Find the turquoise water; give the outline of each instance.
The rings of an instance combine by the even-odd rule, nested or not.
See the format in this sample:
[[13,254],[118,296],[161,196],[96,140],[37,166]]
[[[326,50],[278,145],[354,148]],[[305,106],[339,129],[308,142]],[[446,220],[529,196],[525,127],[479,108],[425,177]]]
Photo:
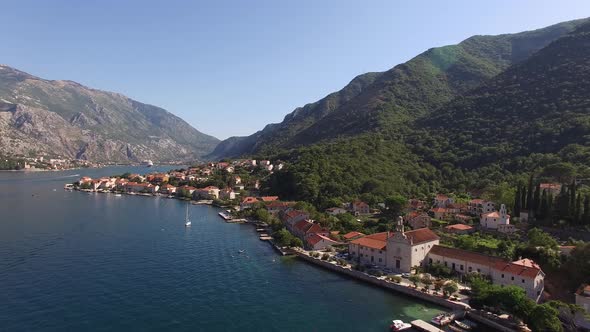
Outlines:
[[145,168],[114,167],[114,168],[34,173],[0,172],[0,331],[271,331],[386,331],[390,320],[400,318],[406,321],[418,318],[429,319],[439,312],[438,308],[370,286],[324,270],[295,259],[279,257],[268,243],[259,241],[253,226],[224,223],[217,215],[218,208],[190,205],[192,228],[184,228],[185,203],[173,199],[130,196],[117,197],[113,195],[63,191],[63,184],[84,175],[95,177],[128,171],[145,173]]

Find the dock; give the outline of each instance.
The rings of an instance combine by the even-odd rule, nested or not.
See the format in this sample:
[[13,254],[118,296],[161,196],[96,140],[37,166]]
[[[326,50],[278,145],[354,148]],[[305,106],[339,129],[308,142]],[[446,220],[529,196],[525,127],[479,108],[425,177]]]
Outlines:
[[415,320],[411,322],[411,325],[415,328],[421,331],[430,332],[444,332],[444,331],[422,320]]

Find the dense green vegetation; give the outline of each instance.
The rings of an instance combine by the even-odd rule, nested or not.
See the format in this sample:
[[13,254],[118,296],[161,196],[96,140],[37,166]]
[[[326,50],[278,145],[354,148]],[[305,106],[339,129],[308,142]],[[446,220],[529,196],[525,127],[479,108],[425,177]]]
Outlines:
[[[378,130],[351,137],[343,137],[299,148],[277,152],[274,156],[288,162],[289,166],[284,171],[275,173],[269,183],[269,190],[286,197],[306,200],[323,208],[329,199],[336,197],[345,200],[360,197],[369,202],[383,201],[388,195],[400,194],[423,197],[436,192],[458,192],[484,189],[496,195],[499,202],[513,205],[516,185],[527,181],[532,172],[540,178],[567,183],[575,177],[590,178],[590,147],[586,146],[590,131],[590,100],[586,96],[586,91],[590,91],[590,75],[589,25],[584,25],[575,32],[559,39],[475,89],[465,93],[442,107],[418,119],[392,111],[373,124]],[[443,66],[454,53],[446,49],[438,66]]]

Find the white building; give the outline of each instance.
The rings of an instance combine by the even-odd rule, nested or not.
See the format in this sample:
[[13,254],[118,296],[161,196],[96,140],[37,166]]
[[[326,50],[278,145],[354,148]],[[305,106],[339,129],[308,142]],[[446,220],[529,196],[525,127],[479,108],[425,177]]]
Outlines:
[[498,257],[490,256],[469,251],[441,246],[437,245],[432,248],[428,255],[428,264],[441,264],[460,274],[473,273],[477,273],[491,277],[492,283],[504,286],[509,285],[513,285],[523,288],[529,298],[538,301],[544,289],[544,277],[545,275],[538,265],[528,259],[510,262]]
[[480,225],[484,228],[495,230],[498,230],[499,226],[500,228],[505,227],[499,225],[510,225],[510,217],[507,213],[506,206],[502,203],[500,211],[496,211],[488,213],[482,215],[480,221]]
[[402,217],[399,217],[396,227],[396,232],[386,232],[373,234],[354,240],[349,243],[349,253],[362,264],[373,264],[387,268],[397,272],[410,272],[413,267],[421,266],[424,260],[431,248],[439,243],[439,237],[428,228],[423,228],[405,232]]

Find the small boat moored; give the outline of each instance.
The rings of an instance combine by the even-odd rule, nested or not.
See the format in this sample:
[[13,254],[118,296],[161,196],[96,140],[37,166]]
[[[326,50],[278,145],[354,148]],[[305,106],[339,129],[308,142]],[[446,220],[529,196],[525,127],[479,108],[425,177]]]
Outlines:
[[411,324],[405,323],[401,320],[393,320],[391,325],[390,326],[390,331],[403,331],[408,329],[412,327],[412,325]]
[[441,313],[433,318],[431,321],[434,324],[439,326],[443,326],[447,325],[451,323],[453,319],[447,314],[445,313]]

